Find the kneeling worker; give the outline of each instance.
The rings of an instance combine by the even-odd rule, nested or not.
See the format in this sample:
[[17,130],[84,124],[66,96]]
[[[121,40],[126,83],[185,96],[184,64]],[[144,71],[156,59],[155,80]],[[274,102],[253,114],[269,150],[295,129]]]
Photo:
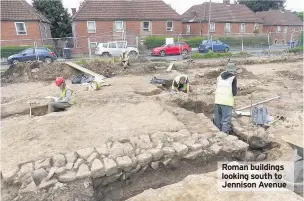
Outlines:
[[122,55],[121,53],[121,58],[122,64],[125,70],[129,65],[130,65],[128,53],[127,54],[126,50],[123,50]]
[[58,86],[60,88],[61,92],[60,97],[54,100],[54,102],[50,103],[49,106],[49,112],[55,112],[64,111],[65,109],[70,107],[73,103],[73,91],[70,87],[66,85],[64,78],[60,77],[57,77],[56,80],[56,86]]
[[178,76],[173,80],[172,85],[172,90],[177,91],[181,91],[187,93],[191,92],[190,91],[190,86],[188,76],[184,75],[179,75],[181,76]]
[[234,96],[236,96],[237,92],[236,68],[234,63],[228,63],[225,71],[220,74],[220,75],[217,79],[217,85],[215,93],[215,97],[214,118],[214,122],[218,129],[223,132],[229,134],[230,134],[232,130],[231,126],[232,114],[232,108],[234,104]]

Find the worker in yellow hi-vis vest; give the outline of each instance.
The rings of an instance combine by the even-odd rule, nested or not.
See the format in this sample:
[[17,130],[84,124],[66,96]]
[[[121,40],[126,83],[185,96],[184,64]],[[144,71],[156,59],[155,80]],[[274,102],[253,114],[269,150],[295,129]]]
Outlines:
[[74,105],[74,96],[73,91],[70,87],[66,85],[64,78],[60,77],[57,77],[55,83],[60,89],[61,92],[60,97],[54,97],[54,102],[52,102],[50,103],[48,108],[49,110],[49,112],[56,112],[63,111],[67,108],[69,108],[73,103]]
[[218,129],[223,132],[228,134],[231,133],[232,129],[231,123],[232,117],[232,111],[234,103],[234,96],[236,96],[237,92],[237,84],[236,71],[236,67],[234,63],[228,63],[225,71],[221,73],[219,77],[217,79],[217,85],[215,93],[215,97],[214,118],[214,122]]

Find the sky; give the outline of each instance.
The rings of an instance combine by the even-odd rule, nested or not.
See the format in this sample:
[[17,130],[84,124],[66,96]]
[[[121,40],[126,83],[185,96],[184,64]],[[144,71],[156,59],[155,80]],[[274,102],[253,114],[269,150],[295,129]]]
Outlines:
[[[209,2],[209,0],[163,0],[168,4],[169,4],[180,14],[182,14],[192,6],[198,4],[200,4],[204,2]],[[304,9],[304,0],[286,0],[285,7],[287,10],[296,11],[303,11]],[[71,8],[75,8],[75,6],[78,10],[79,5],[82,0],[63,0],[64,7],[67,8],[68,8],[69,12],[71,12]],[[224,1],[220,0],[212,0],[212,2],[216,2],[220,3]],[[31,0],[26,0],[30,3],[33,1]],[[231,0],[231,2],[234,2],[234,0]]]

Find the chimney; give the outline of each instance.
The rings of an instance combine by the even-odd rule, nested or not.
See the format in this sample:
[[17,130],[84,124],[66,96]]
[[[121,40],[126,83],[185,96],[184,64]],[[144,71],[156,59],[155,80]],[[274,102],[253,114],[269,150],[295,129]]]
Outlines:
[[223,3],[227,5],[230,5],[230,0],[223,0]]
[[76,11],[76,8],[71,8],[72,12],[72,16],[75,15]]

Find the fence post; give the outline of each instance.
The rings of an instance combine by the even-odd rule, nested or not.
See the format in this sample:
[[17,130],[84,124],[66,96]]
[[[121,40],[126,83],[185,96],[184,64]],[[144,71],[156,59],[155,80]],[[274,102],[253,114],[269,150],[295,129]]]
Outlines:
[[89,53],[89,57],[91,60],[91,52],[90,41],[90,37],[88,37],[87,39],[88,41],[88,45]]
[[242,44],[241,50],[242,48],[242,52],[244,52],[244,48],[243,39],[243,35],[241,35],[241,39],[242,43],[241,46]]
[[269,51],[271,49],[270,38],[270,33],[268,33],[268,41]]
[[34,48],[36,59],[37,60],[39,61],[39,59],[36,49],[37,45],[37,41],[35,40],[34,40]]

